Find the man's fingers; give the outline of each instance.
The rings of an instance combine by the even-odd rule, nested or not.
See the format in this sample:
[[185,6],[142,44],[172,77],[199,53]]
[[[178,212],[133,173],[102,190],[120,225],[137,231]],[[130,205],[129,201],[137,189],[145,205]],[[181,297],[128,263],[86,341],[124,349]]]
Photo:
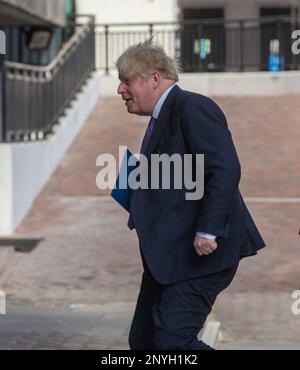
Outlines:
[[212,240],[207,240],[203,241],[203,239],[201,240],[195,240],[194,245],[195,248],[197,253],[199,256],[208,255],[214,252],[217,248],[217,242]]
[[215,242],[215,244],[209,243],[204,243],[206,244],[201,244],[198,246],[204,250],[209,251],[213,251],[215,250],[217,246]]
[[196,252],[199,256],[203,256],[204,254],[204,252],[202,248],[201,248],[197,245],[195,245],[195,248]]
[[203,251],[206,255],[211,253],[211,251],[210,247],[205,245],[205,247],[204,245],[202,249]]
[[216,243],[212,245],[210,245],[209,244],[208,249],[212,252],[216,250],[217,248],[217,244]]
[[202,255],[206,255],[210,254],[210,251],[202,246],[203,247],[198,247],[200,246],[196,247],[197,254],[198,253],[201,257]]

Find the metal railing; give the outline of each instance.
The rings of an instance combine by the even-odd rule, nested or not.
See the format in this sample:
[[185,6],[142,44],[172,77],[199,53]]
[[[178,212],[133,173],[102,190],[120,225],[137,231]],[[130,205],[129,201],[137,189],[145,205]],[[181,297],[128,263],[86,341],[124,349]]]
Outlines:
[[294,17],[272,17],[242,20],[201,20],[169,23],[135,24],[95,25],[93,16],[80,16],[84,21],[79,25],[77,16],[72,26],[74,33],[50,65],[43,67],[10,62],[5,62],[1,78],[3,82],[2,91],[3,104],[0,125],[0,140],[8,142],[17,141],[42,140],[51,132],[53,127],[85,80],[95,68],[102,69],[107,73],[114,69],[114,64],[118,57],[128,46],[155,36],[154,40],[162,45],[168,54],[180,62],[183,72],[270,70],[270,44],[279,62],[277,66],[280,70],[291,70],[300,69],[300,55],[294,55],[291,51],[292,40],[291,35],[293,30],[300,29],[300,21]]
[[95,41],[93,20],[89,20],[86,24],[74,25],[74,34],[52,62],[47,67],[42,67],[10,62],[5,62],[4,71],[4,109],[2,135],[2,141],[8,142],[19,141],[42,140],[52,132],[52,128],[76,94],[86,79],[95,69]]
[[[184,72],[236,71],[268,70],[270,63],[270,46],[272,42],[275,49],[280,48],[276,51],[280,60],[280,70],[287,70],[300,69],[300,57],[292,54],[291,49],[292,40],[291,35],[293,30],[300,29],[300,22],[298,18],[289,16],[279,16],[250,19],[234,20],[207,19],[168,23],[149,23],[95,25],[96,43],[96,68],[104,70],[107,74],[112,70],[119,55],[130,45],[143,41],[154,35],[154,41],[161,44],[170,56],[177,59]],[[278,40],[277,45],[274,41]]]

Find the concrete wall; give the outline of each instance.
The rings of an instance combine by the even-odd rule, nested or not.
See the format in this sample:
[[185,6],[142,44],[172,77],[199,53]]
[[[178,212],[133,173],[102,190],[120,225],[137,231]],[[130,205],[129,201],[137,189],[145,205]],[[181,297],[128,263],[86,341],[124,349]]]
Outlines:
[[232,73],[224,73],[184,74],[181,76],[180,85],[185,89],[210,96],[277,96],[293,94],[300,94],[300,71],[294,72],[279,72],[275,73],[265,72],[248,72],[240,73],[236,72]]
[[77,0],[76,3],[77,9],[77,13],[82,14],[94,14],[96,17],[96,22],[101,24],[118,23],[162,22],[169,22],[177,20],[177,7],[176,0],[100,0]]
[[67,111],[65,116],[61,119],[56,131],[48,140],[40,142],[0,144],[0,235],[8,235],[12,233],[20,223],[31,207],[35,198],[40,192],[59,163],[66,151],[73,141],[82,126],[93,109],[99,97],[99,75],[95,74],[92,78],[78,95],[77,99]]
[[[34,16],[37,16],[50,22],[54,24],[63,26],[65,23],[65,0],[5,0],[0,0],[0,8],[6,4],[10,5],[13,8],[19,9],[31,14]],[[18,13],[10,13],[12,14],[16,14],[17,18],[22,17],[22,14],[18,15]],[[28,23],[27,18],[26,16],[26,23]]]
[[[289,71],[287,72],[245,72],[241,73],[237,72],[233,73],[228,72],[224,73],[186,73],[180,74],[179,86],[185,89],[206,95],[211,96],[276,96],[294,94],[300,94],[300,71]],[[119,82],[116,74],[109,76],[102,76],[101,81],[100,96],[117,96],[117,89]]]
[[3,132],[3,73],[1,69],[1,55],[0,58],[0,139],[2,138]]
[[0,181],[0,235],[9,234],[12,230],[12,210],[12,195],[13,191],[12,178],[11,162],[12,158],[12,151],[10,146],[4,146],[0,143],[0,162],[1,164]]

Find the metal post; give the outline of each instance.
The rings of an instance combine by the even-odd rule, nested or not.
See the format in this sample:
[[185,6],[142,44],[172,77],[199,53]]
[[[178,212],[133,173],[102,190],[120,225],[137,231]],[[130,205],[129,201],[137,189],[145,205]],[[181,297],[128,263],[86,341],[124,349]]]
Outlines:
[[244,20],[240,21],[240,59],[240,71],[243,72],[244,70],[244,40],[243,42],[244,34]]
[[[197,34],[195,31],[194,33],[193,41],[194,43],[196,39],[199,40],[199,49],[200,47],[200,41],[203,37],[203,25],[201,20],[197,25]],[[200,72],[204,72],[204,66],[201,58],[200,57],[200,50],[196,60],[197,62],[195,66],[193,66],[193,70],[196,71]],[[192,45],[192,48],[194,48],[194,45]],[[192,62],[193,64],[193,59]],[[194,53],[193,54],[194,56]]]
[[4,55],[0,53],[0,142],[3,142],[5,139],[5,89],[5,57]]
[[[291,15],[291,23],[290,21],[291,27],[291,32],[292,32],[297,29],[297,17],[298,9],[296,3],[293,3]],[[297,70],[297,60],[296,55],[292,53],[292,62],[291,69],[295,70],[296,68]]]
[[96,31],[95,16],[92,16],[92,22],[91,20],[92,26],[92,31],[91,40],[92,46],[91,44],[92,53],[92,59],[93,57],[92,65],[92,70],[95,71],[96,69]]
[[109,41],[109,26],[107,25],[105,25],[105,67],[106,75],[110,74],[109,73]]
[[153,36],[153,24],[149,24],[149,28],[150,38],[154,37]]
[[277,23],[277,32],[279,43],[279,49],[278,53],[279,63],[279,70],[281,70],[281,52],[283,51],[282,44],[282,24],[281,20],[278,20]]

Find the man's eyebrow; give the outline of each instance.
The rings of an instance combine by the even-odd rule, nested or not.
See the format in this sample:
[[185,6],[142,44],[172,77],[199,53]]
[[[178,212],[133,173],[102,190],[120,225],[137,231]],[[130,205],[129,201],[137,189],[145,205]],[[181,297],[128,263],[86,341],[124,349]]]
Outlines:
[[124,81],[128,80],[129,81],[134,79],[134,76],[132,75],[119,75],[119,80]]

